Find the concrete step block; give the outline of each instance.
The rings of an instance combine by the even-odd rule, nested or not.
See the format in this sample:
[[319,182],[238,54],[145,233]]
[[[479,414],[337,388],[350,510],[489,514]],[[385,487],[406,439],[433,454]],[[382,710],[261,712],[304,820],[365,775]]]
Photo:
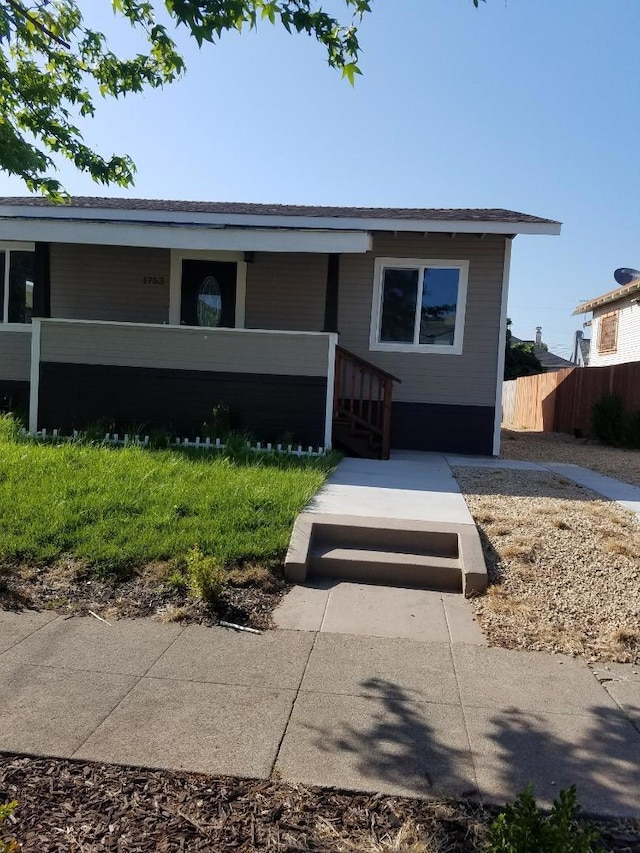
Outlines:
[[338,547],[352,547],[409,554],[423,554],[457,559],[459,555],[459,538],[456,530],[443,531],[414,529],[410,525],[382,526],[373,526],[369,524],[356,525],[330,524],[317,525],[314,531],[314,545],[321,546],[330,545]]
[[361,582],[412,586],[431,589],[462,592],[462,573],[460,562],[457,558],[391,551],[382,551],[359,548],[347,548],[325,545],[312,548],[308,565],[309,570],[312,576],[338,578]]
[[[439,521],[429,522],[393,517],[352,516],[309,511],[301,513],[296,521],[285,563],[285,575],[290,582],[304,584],[309,575],[352,579],[363,582],[460,592],[469,597],[483,591],[487,584],[487,573],[478,531],[473,523]],[[346,560],[328,559],[323,552],[335,550],[361,551],[366,553]],[[380,552],[394,557],[371,558],[372,552]]]

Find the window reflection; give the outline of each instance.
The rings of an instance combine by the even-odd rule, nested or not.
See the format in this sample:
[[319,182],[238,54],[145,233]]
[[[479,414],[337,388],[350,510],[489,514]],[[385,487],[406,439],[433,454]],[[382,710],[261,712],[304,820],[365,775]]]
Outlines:
[[459,270],[443,268],[426,268],[424,272],[419,337],[419,344],[436,345],[453,345],[454,339],[459,277]]
[[197,321],[199,326],[212,327],[220,327],[222,319],[222,298],[220,286],[214,276],[207,276],[203,281],[198,292],[197,303]]
[[415,314],[418,284],[418,269],[386,269],[384,273],[383,292],[382,317],[380,340],[384,342],[405,343],[413,343],[415,326]]
[[[17,251],[11,250],[1,253],[1,260],[0,269],[2,273],[0,281],[0,312],[7,306],[7,322],[12,323],[31,323],[33,314],[34,270],[34,253],[30,251]],[[5,280],[5,270],[7,263],[9,267],[8,283]],[[2,319],[2,312],[0,314],[0,322]]]
[[456,267],[433,267],[421,265],[416,267],[387,267],[383,269],[380,326],[378,339],[380,343],[401,344],[412,346],[440,346],[449,347],[454,345],[460,281],[460,269]]

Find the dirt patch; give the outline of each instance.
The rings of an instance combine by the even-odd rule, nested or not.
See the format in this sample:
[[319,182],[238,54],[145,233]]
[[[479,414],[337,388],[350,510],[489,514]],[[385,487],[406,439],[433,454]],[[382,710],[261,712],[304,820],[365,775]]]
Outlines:
[[593,440],[577,439],[567,434],[534,432],[524,430],[502,429],[501,458],[528,461],[536,463],[552,462],[574,464],[589,468],[600,473],[640,487],[640,451],[604,446]]
[[492,644],[505,647],[583,655],[591,660],[640,663],[640,526],[633,514],[562,477],[544,472],[455,468],[454,473],[480,531],[490,581],[487,593],[473,602],[481,626]]
[[[453,801],[427,801],[290,785],[275,780],[253,781],[60,760],[0,755],[0,802],[17,799],[20,804],[6,831],[21,841],[25,852],[69,851],[223,851],[290,853],[294,851],[373,853],[471,853],[482,849],[487,827],[497,810]],[[597,824],[607,850],[640,853],[640,821],[611,821]]]
[[272,628],[272,612],[288,589],[281,569],[250,566],[247,570],[235,569],[229,573],[229,585],[214,606],[190,597],[185,589],[173,587],[170,582],[171,566],[164,563],[149,564],[131,578],[100,580],[88,573],[83,565],[71,560],[63,560],[52,566],[35,567],[30,565],[0,566],[0,608],[15,610],[25,609],[50,610],[66,616],[86,616],[92,611],[109,621],[123,618],[154,617],[161,621],[214,625],[224,620],[259,629]]

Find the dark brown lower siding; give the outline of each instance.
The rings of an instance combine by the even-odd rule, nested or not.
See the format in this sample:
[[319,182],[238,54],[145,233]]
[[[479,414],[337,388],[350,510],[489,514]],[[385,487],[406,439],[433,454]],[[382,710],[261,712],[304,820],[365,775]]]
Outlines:
[[30,383],[21,381],[3,380],[0,379],[0,411],[17,411],[26,414],[28,410],[29,403]]
[[298,377],[292,376],[211,372],[42,362],[40,366],[39,407],[38,416],[39,428],[80,429],[88,424],[103,420],[113,423],[119,431],[137,426],[160,426],[191,434],[199,434],[202,423],[210,419],[212,408],[220,402],[229,406],[233,427],[252,432],[258,440],[278,441],[287,433],[293,436],[296,443],[315,446],[324,444],[326,379],[322,377]]
[[394,402],[392,408],[391,443],[393,448],[472,454],[491,455],[493,450],[494,408],[490,407],[447,405]]

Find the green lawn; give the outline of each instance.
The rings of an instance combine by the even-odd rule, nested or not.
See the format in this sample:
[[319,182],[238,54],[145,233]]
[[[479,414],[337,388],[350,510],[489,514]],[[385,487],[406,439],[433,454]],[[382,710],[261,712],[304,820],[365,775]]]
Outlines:
[[40,444],[16,436],[15,423],[8,418],[0,418],[0,561],[52,562],[64,555],[73,556],[102,571],[121,572],[150,562],[184,556],[194,545],[230,566],[247,560],[268,561],[284,557],[295,517],[336,464],[336,457],[303,459],[245,454],[245,459],[235,459],[201,451],[146,450],[134,447],[118,449],[84,444]]

